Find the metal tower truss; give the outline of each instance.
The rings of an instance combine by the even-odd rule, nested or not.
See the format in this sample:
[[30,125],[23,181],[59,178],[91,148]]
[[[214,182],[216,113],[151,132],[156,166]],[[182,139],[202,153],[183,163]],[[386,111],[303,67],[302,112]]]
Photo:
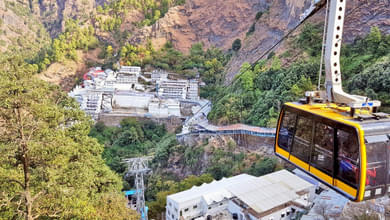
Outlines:
[[145,190],[144,181],[144,175],[148,174],[151,170],[147,165],[147,161],[151,159],[151,157],[138,157],[140,158],[135,158],[123,159],[124,163],[127,163],[128,166],[127,171],[125,175],[125,179],[129,179],[130,176],[135,176],[134,185],[136,189],[135,196],[136,194],[136,211],[140,214],[142,219],[144,220],[148,220],[147,213],[145,207],[145,199],[144,194]]

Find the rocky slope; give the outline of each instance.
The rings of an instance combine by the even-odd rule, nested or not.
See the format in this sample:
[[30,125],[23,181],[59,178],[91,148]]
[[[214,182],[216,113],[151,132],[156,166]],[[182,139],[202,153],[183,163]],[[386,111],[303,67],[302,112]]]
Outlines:
[[41,21],[45,26],[50,33],[52,37],[60,33],[60,32],[64,26],[64,21],[69,18],[85,21],[89,19],[91,14],[97,6],[97,0],[55,0],[57,1],[49,0],[41,0],[39,1],[29,1],[32,2],[30,6],[31,10]]
[[41,46],[45,45],[48,42],[50,42],[50,38],[42,24],[40,22],[39,18],[35,16],[31,13],[28,1],[18,1],[0,0],[0,52],[11,51],[16,51],[20,49],[20,48],[24,48],[31,53],[37,52]]
[[167,14],[155,24],[149,27],[144,27],[131,37],[130,42],[135,43],[142,43],[149,39],[158,47],[162,45],[167,41],[171,41],[176,48],[182,51],[188,51],[192,44],[198,42],[203,42],[206,47],[214,46],[222,48],[226,50],[231,48],[232,42],[237,38],[243,39],[249,28],[255,20],[255,16],[258,11],[266,11],[271,0],[187,0],[184,5],[171,8]]
[[[285,0],[274,0],[271,5],[268,12],[261,17],[257,22],[255,27],[255,31],[250,37],[246,38],[241,49],[231,60],[228,65],[226,79],[227,82],[231,81],[240,68],[243,62],[255,62],[266,51],[282,38],[286,34],[299,23],[299,17],[304,10],[310,5],[310,0],[301,1]],[[345,20],[344,39],[347,43],[360,36],[366,35],[372,26],[378,26],[384,32],[390,33],[390,7],[388,1],[375,0],[371,1],[351,0],[347,2],[347,16]],[[308,22],[323,22],[324,18],[324,9],[308,20]],[[288,46],[285,44],[279,47]]]
[[89,21],[91,13],[94,11],[99,1],[95,0],[41,0],[37,1],[27,0],[0,0],[0,52],[13,51],[23,49],[32,53],[38,52],[40,48],[50,43],[50,37],[54,37],[63,31],[64,23],[65,19],[71,18],[85,21]]

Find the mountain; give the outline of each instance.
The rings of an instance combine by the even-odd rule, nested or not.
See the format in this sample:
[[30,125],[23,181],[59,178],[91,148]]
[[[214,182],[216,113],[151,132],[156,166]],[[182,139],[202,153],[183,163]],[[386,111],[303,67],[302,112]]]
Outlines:
[[135,43],[142,43],[151,38],[153,45],[162,46],[166,41],[171,41],[176,49],[185,52],[195,43],[201,42],[207,47],[214,46],[228,50],[231,46],[233,41],[237,38],[244,38],[245,34],[251,25],[255,20],[256,13],[260,11],[264,11],[270,6],[271,0],[243,0],[239,1],[233,0],[187,0],[185,4],[171,8],[165,16],[153,25],[141,29],[130,38],[130,42]]
[[[247,62],[253,63],[264,53],[276,43],[293,28],[299,23],[299,17],[310,5],[310,0],[301,1],[285,0],[274,0],[270,6],[268,13],[264,13],[262,17],[256,22],[255,29],[252,35],[244,39],[242,48],[232,58],[227,67],[226,82],[231,81],[241,67],[242,63]],[[390,33],[390,8],[388,2],[379,0],[367,1],[351,0],[347,2],[347,16],[345,20],[344,39],[345,42],[352,42],[355,38],[364,36],[369,32],[371,27],[378,26],[384,33]],[[321,11],[308,20],[308,22],[316,23],[320,23],[324,21],[325,10],[323,8]],[[278,49],[288,46],[285,44]]]

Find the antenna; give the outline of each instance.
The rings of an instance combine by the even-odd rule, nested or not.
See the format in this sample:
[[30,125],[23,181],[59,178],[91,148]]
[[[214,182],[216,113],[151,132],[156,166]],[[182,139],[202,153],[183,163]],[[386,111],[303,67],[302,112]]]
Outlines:
[[133,158],[123,159],[124,164],[126,162],[128,166],[127,171],[125,175],[125,179],[127,179],[131,176],[135,176],[134,184],[136,189],[135,196],[136,194],[136,211],[141,215],[141,219],[146,220],[148,220],[147,211],[146,213],[145,204],[145,198],[144,194],[145,190],[144,183],[144,175],[148,174],[151,170],[147,165],[147,161],[151,159],[153,157],[139,157],[137,158]]

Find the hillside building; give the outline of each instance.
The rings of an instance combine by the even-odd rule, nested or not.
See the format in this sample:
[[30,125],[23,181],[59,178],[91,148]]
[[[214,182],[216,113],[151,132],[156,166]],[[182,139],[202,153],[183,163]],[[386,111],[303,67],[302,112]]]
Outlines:
[[199,84],[198,80],[171,80],[168,79],[164,80],[158,81],[157,85],[158,91],[158,96],[162,98],[167,98],[183,100],[199,100],[199,92],[198,90]]
[[[156,70],[151,73],[143,75],[140,67],[132,66],[121,66],[119,70],[115,71],[108,69],[103,71],[100,67],[91,68],[83,77],[84,80],[81,86],[77,86],[68,94],[73,97],[80,103],[81,109],[85,110],[96,121],[101,114],[109,114],[154,117],[167,117],[174,116],[181,117],[180,101],[189,101],[197,103],[199,99],[198,84],[198,80],[176,80],[168,79],[168,73],[161,70]],[[152,91],[157,88],[156,92]]]
[[167,220],[193,220],[212,219],[227,211],[231,214],[229,219],[248,220],[261,220],[292,219],[300,212],[307,208],[311,205],[311,198],[314,194],[315,188],[312,184],[298,177],[286,170],[282,170],[263,176],[259,177],[243,174],[228,178],[224,178],[218,181],[214,181],[208,184],[204,184],[198,187],[196,186],[188,190],[167,196],[166,217]]

